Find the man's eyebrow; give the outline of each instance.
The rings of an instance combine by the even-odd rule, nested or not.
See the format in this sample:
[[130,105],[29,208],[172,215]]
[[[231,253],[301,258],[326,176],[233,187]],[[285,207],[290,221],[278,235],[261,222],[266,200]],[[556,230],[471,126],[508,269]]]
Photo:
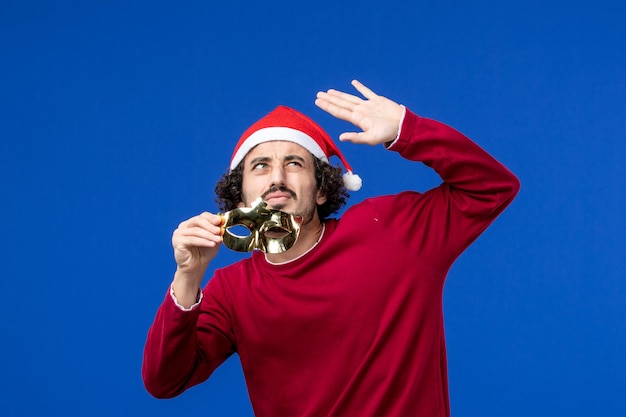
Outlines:
[[249,161],[248,165],[253,166],[259,163],[266,163],[272,159],[270,157],[262,156],[260,157],[256,157]]
[[[266,163],[273,159],[267,156],[260,156],[250,160],[247,165],[253,166],[260,163]],[[287,162],[292,161],[299,161],[303,163],[306,163],[305,159],[301,156],[296,154],[290,154],[285,156],[283,160]]]
[[291,161],[296,160],[304,163],[305,161],[305,160],[302,156],[294,154],[289,154],[291,155],[287,155],[284,159],[286,161]]

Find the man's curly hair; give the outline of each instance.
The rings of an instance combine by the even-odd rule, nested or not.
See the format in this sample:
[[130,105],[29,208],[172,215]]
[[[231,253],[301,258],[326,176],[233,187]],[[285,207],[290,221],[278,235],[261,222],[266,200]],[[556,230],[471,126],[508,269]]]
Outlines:
[[[349,195],[344,185],[342,177],[342,169],[339,167],[334,167],[314,156],[315,175],[317,187],[326,197],[326,201],[321,205],[317,206],[318,217],[322,220],[335,213],[344,205]],[[238,204],[243,201],[241,190],[242,190],[243,174],[243,163],[240,163],[235,169],[224,174],[217,183],[215,187],[216,201],[220,210],[225,212],[237,208]]]

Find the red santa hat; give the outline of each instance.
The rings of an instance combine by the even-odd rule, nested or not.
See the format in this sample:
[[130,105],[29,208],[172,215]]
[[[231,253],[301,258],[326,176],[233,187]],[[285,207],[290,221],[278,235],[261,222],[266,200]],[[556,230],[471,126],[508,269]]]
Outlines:
[[259,144],[270,141],[288,141],[298,144],[306,149],[316,157],[327,163],[332,156],[337,156],[343,164],[347,172],[343,175],[344,186],[351,191],[358,191],[363,183],[360,177],[352,173],[352,169],[329,135],[314,121],[298,111],[285,106],[278,106],[277,108],[256,122],[245,131],[237,144],[232,157],[230,167],[231,171],[237,167],[252,148]]

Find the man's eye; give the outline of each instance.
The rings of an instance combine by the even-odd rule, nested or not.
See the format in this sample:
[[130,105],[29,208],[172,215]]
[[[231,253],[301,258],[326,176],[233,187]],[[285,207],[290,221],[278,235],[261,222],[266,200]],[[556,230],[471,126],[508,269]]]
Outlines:
[[300,162],[296,161],[289,161],[287,164],[287,166],[295,166],[300,167],[303,165]]
[[267,166],[267,164],[265,163],[258,163],[253,166],[253,170],[262,170],[266,168]]

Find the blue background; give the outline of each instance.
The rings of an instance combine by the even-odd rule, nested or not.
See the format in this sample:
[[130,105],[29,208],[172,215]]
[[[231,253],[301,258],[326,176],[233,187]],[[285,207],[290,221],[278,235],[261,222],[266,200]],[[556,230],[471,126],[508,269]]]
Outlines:
[[[0,307],[0,414],[7,416],[252,415],[237,357],[231,359],[207,382],[172,400],[155,400],[144,391],[139,371],[146,332],[175,271],[170,238],[179,222],[204,210],[215,211],[213,185],[225,170],[236,139],[251,123],[280,103],[292,106],[315,118],[334,137],[351,128],[313,106],[315,92],[332,87],[350,91],[353,77],[422,115],[440,120],[464,132],[513,170],[522,181],[522,191],[512,205],[457,262],[449,274],[444,300],[453,416],[571,416],[626,415],[626,282],[625,253],[626,15],[620,1],[329,1],[177,1],[3,1],[0,7],[0,221],[1,298]],[[344,143],[342,149],[365,185],[350,201],[406,189],[426,190],[440,182],[429,170],[381,149]],[[223,249],[214,266],[229,264],[239,256]]]

